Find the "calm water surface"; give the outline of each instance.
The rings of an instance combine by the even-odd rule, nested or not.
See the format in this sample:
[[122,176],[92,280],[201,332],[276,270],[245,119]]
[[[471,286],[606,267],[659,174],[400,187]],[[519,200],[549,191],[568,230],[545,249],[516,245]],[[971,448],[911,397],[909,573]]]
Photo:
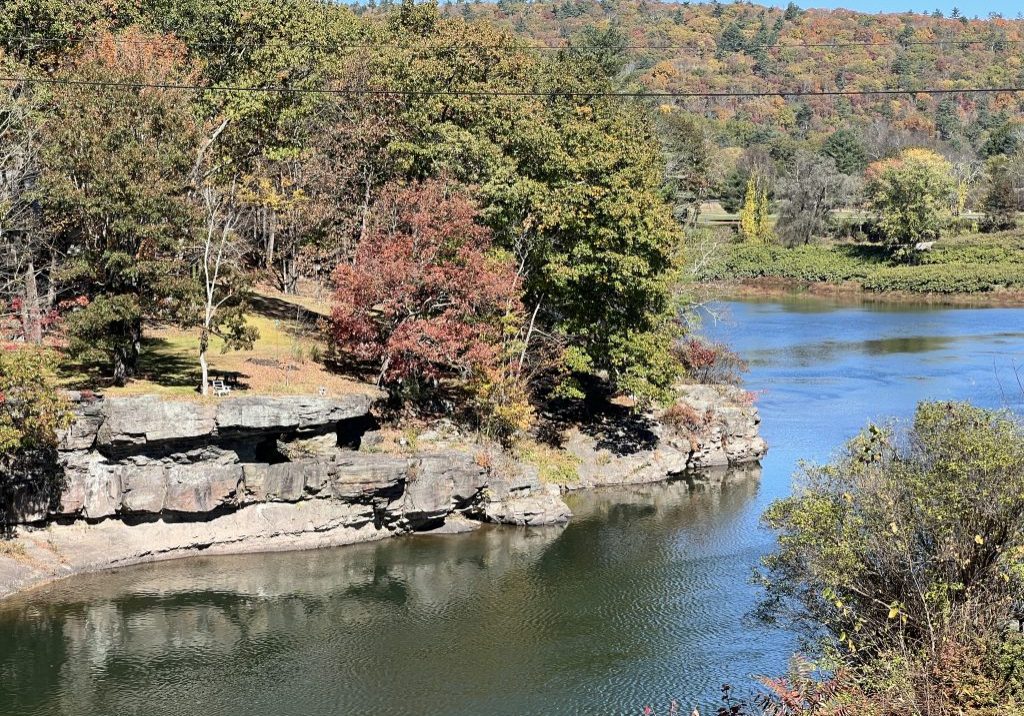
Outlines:
[[1024,365],[1024,310],[835,306],[820,302],[725,303],[726,322],[706,325],[710,335],[729,342],[751,363],[748,386],[759,392],[764,434],[772,445],[761,482],[737,480],[720,491],[690,494],[680,485],[580,496],[572,504],[578,516],[566,529],[485,529],[473,535],[406,539],[320,552],[188,560],[72,579],[0,604],[0,714],[182,714],[243,716],[553,714],[639,714],[644,706],[711,704],[722,682],[745,684],[751,675],[779,673],[794,643],[790,634],[756,627],[743,618],[757,600],[747,576],[772,539],[758,527],[758,516],[769,501],[786,494],[798,459],[824,460],[868,419],[909,415],[917,400],[969,398],[987,406],[1022,404],[1014,363]]

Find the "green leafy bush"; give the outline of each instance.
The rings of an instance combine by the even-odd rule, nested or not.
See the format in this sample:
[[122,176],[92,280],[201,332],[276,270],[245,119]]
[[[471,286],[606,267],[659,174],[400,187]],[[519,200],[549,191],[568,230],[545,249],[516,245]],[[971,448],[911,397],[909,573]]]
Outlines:
[[945,240],[929,251],[917,252],[912,264],[893,263],[882,246],[853,244],[811,245],[792,248],[746,244],[725,245],[719,256],[702,271],[699,278],[706,280],[750,279],[772,277],[801,282],[841,283],[855,280],[867,291],[899,291],[915,293],[977,293],[1024,288],[1024,237],[1020,233],[1006,232],[983,237],[974,236]]
[[875,263],[880,260],[872,249],[852,246],[831,247],[810,245],[792,248],[751,244],[727,246],[722,257],[704,271],[702,278],[716,280],[739,278],[777,277],[801,281],[820,282],[837,282],[861,279],[869,275]]
[[869,425],[831,464],[805,467],[797,477],[795,495],[772,503],[765,515],[766,524],[778,533],[778,547],[765,560],[760,580],[766,591],[763,615],[807,630],[819,640],[836,668],[849,670],[867,693],[901,705],[902,709],[880,713],[1015,714],[1024,700],[1020,666],[1021,644],[1006,628],[1024,603],[1024,536],[1020,516],[1024,508],[1024,424],[1011,413],[986,410],[963,403],[921,403],[908,431]]
[[71,416],[67,400],[58,392],[52,380],[52,359],[46,352],[25,348],[7,347],[0,350],[0,532],[5,532],[12,522],[30,513],[36,513],[51,506],[59,492],[61,471],[57,469],[56,452],[58,434],[70,424]]
[[1024,288],[1024,264],[982,264],[950,263],[946,264],[930,264],[915,266],[897,266],[882,268],[863,281],[863,288],[872,291],[902,291],[918,293],[975,293],[988,292],[1004,288]]

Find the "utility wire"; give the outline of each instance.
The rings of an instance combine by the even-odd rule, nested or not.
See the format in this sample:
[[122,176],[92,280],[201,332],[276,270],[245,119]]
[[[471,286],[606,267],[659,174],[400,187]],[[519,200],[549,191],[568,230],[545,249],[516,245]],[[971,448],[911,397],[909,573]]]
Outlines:
[[363,96],[462,97],[557,97],[664,98],[734,98],[872,96],[925,94],[930,95],[998,93],[1024,93],[1024,86],[989,87],[893,89],[865,90],[798,90],[701,92],[697,91],[649,91],[515,90],[502,91],[498,90],[479,91],[465,90],[398,90],[363,88],[302,88],[266,86],[254,87],[235,85],[200,85],[171,83],[119,82],[62,78],[44,78],[0,76],[0,82],[123,89],[152,89],[206,92],[343,95]]
[[[989,38],[972,40],[951,39],[931,40],[842,41],[803,43],[793,42],[747,45],[740,49],[728,51],[735,53],[766,49],[845,49],[863,47],[894,47],[964,45],[991,45],[994,49],[999,45],[1024,43],[1024,39]],[[615,46],[596,44],[575,45],[566,43],[558,44],[531,44],[527,43],[481,44],[466,43],[454,44],[439,44],[429,48],[440,51],[466,50],[549,51],[602,49],[645,50],[668,50],[701,52],[718,51],[712,39],[708,44],[631,44]],[[288,43],[290,48],[335,50],[348,49],[422,49],[424,45],[409,43],[342,42],[335,43],[320,42],[316,43]],[[104,38],[88,37],[43,37],[28,35],[17,35],[5,39],[5,43],[76,44],[96,44],[108,41]],[[259,48],[278,38],[272,38],[263,43],[219,41],[184,42],[189,48]],[[141,45],[166,44],[166,39],[126,39],[113,37],[115,43]]]

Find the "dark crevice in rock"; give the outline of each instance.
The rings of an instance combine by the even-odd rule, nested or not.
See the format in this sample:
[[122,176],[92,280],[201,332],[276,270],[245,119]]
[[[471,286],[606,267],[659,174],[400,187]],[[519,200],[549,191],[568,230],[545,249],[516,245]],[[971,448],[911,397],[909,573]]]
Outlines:
[[253,443],[252,459],[251,462],[273,465],[285,463],[290,461],[288,457],[283,454],[279,448],[277,435],[269,435],[258,440]]
[[436,530],[444,526],[445,520],[445,516],[440,516],[411,521],[410,522],[411,530],[414,532],[423,532]]
[[379,430],[380,424],[371,412],[367,414],[344,420],[338,422],[336,431],[338,447],[344,449],[359,450],[362,446],[362,442],[366,433]]

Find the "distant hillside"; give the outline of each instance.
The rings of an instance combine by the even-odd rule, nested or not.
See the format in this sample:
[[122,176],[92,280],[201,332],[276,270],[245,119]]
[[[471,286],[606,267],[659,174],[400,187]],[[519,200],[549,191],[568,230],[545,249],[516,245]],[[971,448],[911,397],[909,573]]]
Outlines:
[[[647,0],[571,0],[529,3],[502,0],[496,4],[449,4],[447,12],[504,25],[537,44],[553,45],[595,36],[606,42],[624,44],[627,61],[620,76],[624,87],[677,92],[918,89],[925,88],[1024,87],[1024,21],[994,17],[984,20],[905,13],[872,15],[843,10],[780,9],[742,3],[728,5],[654,2]],[[724,143],[744,146],[800,140],[819,141],[838,128],[859,128],[870,146],[870,131],[878,135],[902,134],[921,141],[942,142],[951,150],[995,154],[1024,115],[1024,93],[972,95],[924,95],[732,99],[670,99],[665,102],[699,112],[715,124]],[[875,142],[900,142],[899,137],[875,136]],[[593,30],[613,32],[594,35]]]

